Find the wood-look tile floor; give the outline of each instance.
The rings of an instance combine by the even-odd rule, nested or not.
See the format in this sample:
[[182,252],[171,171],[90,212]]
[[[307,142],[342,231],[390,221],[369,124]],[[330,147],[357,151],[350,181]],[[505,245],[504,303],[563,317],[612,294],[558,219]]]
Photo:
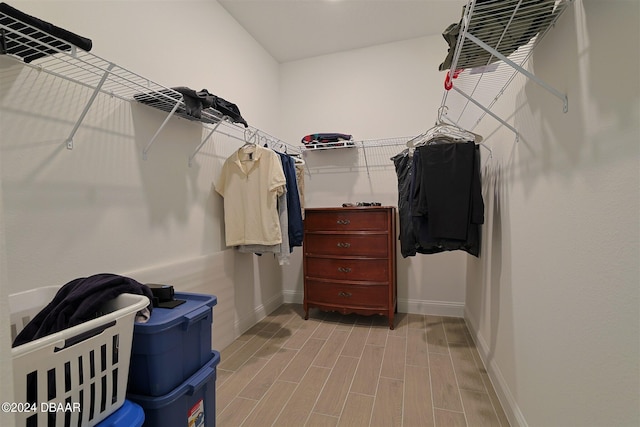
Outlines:
[[394,330],[389,330],[387,318],[380,316],[343,315],[311,310],[309,320],[304,321],[302,305],[286,304],[257,324],[222,351],[216,382],[217,427],[242,426],[333,426],[406,427],[509,426],[508,422],[494,391],[463,319],[446,317],[397,313]]

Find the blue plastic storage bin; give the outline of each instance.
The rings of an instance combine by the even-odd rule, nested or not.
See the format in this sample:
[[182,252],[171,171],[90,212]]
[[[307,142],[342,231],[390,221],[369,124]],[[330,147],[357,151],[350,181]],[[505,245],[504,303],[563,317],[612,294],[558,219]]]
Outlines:
[[96,425],[96,427],[142,427],[145,419],[144,411],[141,406],[138,405],[129,400],[125,400],[122,406],[115,412]]
[[216,389],[216,372],[220,359],[220,354],[213,350],[210,354],[210,360],[196,373],[168,394],[158,397],[131,394],[127,394],[127,398],[138,404],[143,408],[145,415],[144,427],[215,427],[216,419],[215,395]]
[[213,316],[213,307],[217,302],[217,298],[211,295],[176,292],[175,299],[187,301],[173,309],[161,308],[154,308],[148,323],[135,323],[134,328],[127,392],[135,394],[150,396],[161,396],[170,392],[203,367],[211,358],[212,344],[211,339]]

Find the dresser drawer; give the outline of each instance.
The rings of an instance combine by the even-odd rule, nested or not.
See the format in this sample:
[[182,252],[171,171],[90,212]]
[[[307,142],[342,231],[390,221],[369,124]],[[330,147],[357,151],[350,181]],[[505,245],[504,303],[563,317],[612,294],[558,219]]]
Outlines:
[[305,244],[303,249],[306,254],[315,254],[345,256],[366,256],[379,258],[388,256],[388,234],[345,234],[341,235],[331,234],[318,234],[308,233],[306,237]]
[[309,308],[315,308],[347,314],[354,313],[362,315],[383,315],[388,317],[390,330],[394,328],[394,319],[397,305],[396,254],[396,223],[395,208],[388,206],[348,207],[305,208],[303,255],[304,301],[305,320],[309,318]]
[[306,259],[306,268],[305,273],[307,277],[316,278],[323,278],[335,280],[361,281],[384,282],[389,282],[389,271],[388,260],[384,259],[349,259],[321,258],[308,256]]
[[305,231],[384,231],[389,229],[389,221],[388,212],[384,210],[368,211],[361,211],[350,209],[341,209],[317,211],[310,209],[305,209]]
[[306,295],[307,300],[312,303],[337,306],[346,306],[359,307],[373,309],[383,309],[388,308],[389,290],[388,285],[347,285],[328,282],[310,280],[307,282]]

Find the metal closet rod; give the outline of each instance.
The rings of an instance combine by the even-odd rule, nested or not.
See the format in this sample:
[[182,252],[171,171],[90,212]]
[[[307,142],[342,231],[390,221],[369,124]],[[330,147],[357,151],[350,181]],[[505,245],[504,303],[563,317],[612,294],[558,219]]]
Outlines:
[[219,129],[220,125],[224,123],[226,125],[238,130],[240,128],[229,121],[231,120],[225,115],[220,121],[213,126],[208,134],[189,157],[189,167],[193,165],[193,160],[197,154],[214,133],[217,133],[247,143],[274,145],[288,153],[290,150],[297,154],[302,154],[300,148],[287,143],[256,128],[250,127],[244,129],[242,136],[232,134]]

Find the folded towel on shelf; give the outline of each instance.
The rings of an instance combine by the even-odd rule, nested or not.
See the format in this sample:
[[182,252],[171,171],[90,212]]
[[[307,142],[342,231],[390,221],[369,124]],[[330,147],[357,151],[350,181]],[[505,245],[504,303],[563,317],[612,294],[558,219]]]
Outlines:
[[[0,37],[0,54],[11,54],[22,58],[24,62],[29,63],[36,59],[64,51],[70,51],[73,45],[87,52],[92,49],[92,40],[81,36],[35,17],[29,15],[4,3],[0,3],[0,24],[4,25],[11,30],[2,30]],[[18,33],[29,34],[30,38],[26,38]],[[34,42],[30,39],[35,39],[41,42],[40,44]]]

